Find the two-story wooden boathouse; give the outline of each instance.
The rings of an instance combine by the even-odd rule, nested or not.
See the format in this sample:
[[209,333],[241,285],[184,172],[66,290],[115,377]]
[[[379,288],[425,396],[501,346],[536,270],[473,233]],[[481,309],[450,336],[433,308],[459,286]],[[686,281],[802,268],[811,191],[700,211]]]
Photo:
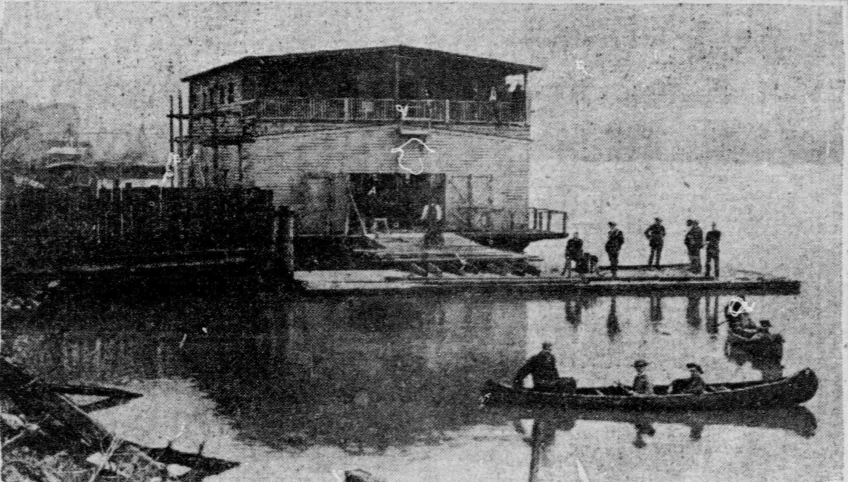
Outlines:
[[184,165],[186,182],[196,185],[247,185],[273,190],[275,204],[289,206],[298,213],[298,236],[319,237],[354,235],[376,224],[394,230],[413,230],[425,204],[435,201],[444,207],[445,229],[489,244],[521,248],[531,241],[562,236],[566,216],[553,218],[558,232],[551,232],[551,216],[528,212],[530,152],[530,100],[527,94],[528,76],[539,67],[406,46],[393,46],[243,58],[182,79],[189,84],[188,113],[172,114],[173,118],[188,119],[188,133],[176,138],[181,152],[196,154]]

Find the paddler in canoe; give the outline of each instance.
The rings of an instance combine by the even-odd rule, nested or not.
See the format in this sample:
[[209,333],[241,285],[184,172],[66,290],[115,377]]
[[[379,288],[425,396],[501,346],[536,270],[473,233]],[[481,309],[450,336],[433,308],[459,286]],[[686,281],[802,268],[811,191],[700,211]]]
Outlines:
[[725,315],[731,334],[741,339],[738,341],[765,342],[770,342],[774,341],[780,342],[784,339],[778,334],[773,334],[770,332],[771,324],[770,320],[761,320],[759,325],[754,322],[750,314],[753,310],[755,304],[747,302],[743,296],[739,297],[734,297],[725,308]]
[[558,393],[573,392],[576,388],[576,381],[572,378],[560,378],[556,365],[556,359],[552,352],[552,343],[548,341],[542,343],[542,350],[537,354],[528,359],[524,365],[518,371],[513,380],[513,387],[519,388],[523,387],[524,380],[529,374],[532,378],[534,391],[553,392]]
[[619,382],[617,385],[629,394],[633,396],[651,396],[655,394],[654,390],[654,386],[645,372],[646,368],[649,364],[647,361],[640,359],[635,361],[633,366],[637,373],[631,387],[622,386]]

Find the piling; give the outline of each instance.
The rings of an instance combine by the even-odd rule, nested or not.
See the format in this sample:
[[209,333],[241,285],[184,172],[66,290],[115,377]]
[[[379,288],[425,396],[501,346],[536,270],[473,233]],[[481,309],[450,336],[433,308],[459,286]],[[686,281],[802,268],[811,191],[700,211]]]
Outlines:
[[295,221],[293,213],[289,207],[285,206],[279,206],[275,212],[275,255],[278,261],[278,271],[285,285],[287,285],[293,282],[295,269],[295,252],[294,248],[295,230]]

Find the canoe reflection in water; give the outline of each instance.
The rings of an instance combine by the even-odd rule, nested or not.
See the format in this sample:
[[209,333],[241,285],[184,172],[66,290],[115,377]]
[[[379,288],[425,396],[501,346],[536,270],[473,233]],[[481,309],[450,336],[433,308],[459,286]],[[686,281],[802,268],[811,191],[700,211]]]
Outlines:
[[[724,412],[709,411],[705,412],[640,412],[593,410],[526,409],[510,407],[488,407],[483,413],[493,417],[511,419],[515,430],[531,448],[530,481],[536,480],[540,466],[550,465],[549,450],[556,442],[557,432],[569,432],[576,427],[578,421],[602,421],[632,424],[635,430],[635,437],[631,444],[638,450],[649,446],[649,439],[662,429],[661,425],[673,424],[689,426],[689,441],[694,442],[700,441],[707,426],[730,426],[783,430],[808,439],[815,435],[817,424],[815,415],[802,405],[786,408],[741,410]],[[529,435],[524,422],[532,420],[532,428]]]

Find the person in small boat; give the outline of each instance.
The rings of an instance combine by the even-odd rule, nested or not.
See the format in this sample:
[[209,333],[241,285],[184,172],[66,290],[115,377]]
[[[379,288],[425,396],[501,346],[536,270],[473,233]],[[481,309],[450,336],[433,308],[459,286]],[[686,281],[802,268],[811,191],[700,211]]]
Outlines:
[[654,387],[648,376],[644,372],[649,363],[644,360],[640,359],[634,362],[634,367],[637,373],[631,387],[624,386],[620,383],[616,382],[617,386],[622,389],[630,395],[635,396],[654,395]]
[[732,299],[725,308],[725,317],[731,331],[736,335],[748,338],[755,335],[760,332],[760,328],[755,324],[750,315],[753,310],[753,303],[748,303],[743,295]]
[[701,375],[704,373],[700,365],[693,363],[688,363],[686,366],[690,373],[690,377],[688,379],[676,381],[673,385],[673,393],[694,394],[698,395],[703,394],[706,390],[706,385]]
[[556,365],[556,360],[552,352],[552,342],[543,342],[541,351],[529,359],[518,371],[513,380],[513,387],[522,389],[524,380],[528,375],[532,376],[533,384],[533,390],[549,392],[560,392],[568,390],[573,383],[572,379],[560,378]]
[[644,372],[649,363],[644,360],[640,359],[634,362],[634,367],[637,373],[634,379],[631,392],[630,393],[637,396],[646,395],[654,395],[654,387],[648,376]]

